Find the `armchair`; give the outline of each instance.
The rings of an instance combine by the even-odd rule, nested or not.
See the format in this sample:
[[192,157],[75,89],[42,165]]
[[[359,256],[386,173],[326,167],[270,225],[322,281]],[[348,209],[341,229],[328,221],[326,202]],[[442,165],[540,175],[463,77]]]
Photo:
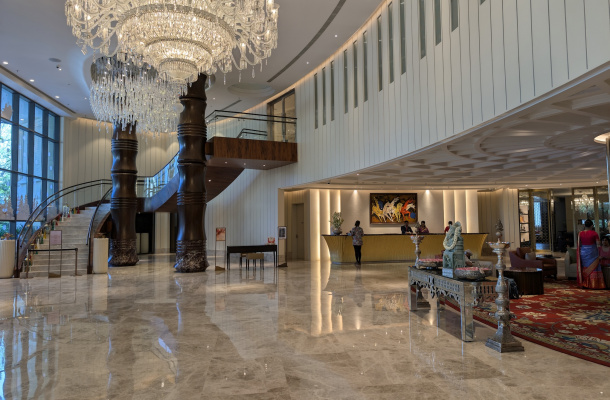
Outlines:
[[566,251],[564,260],[565,264],[565,276],[568,278],[577,278],[577,268],[576,253],[576,249],[572,248],[568,246]]
[[509,251],[509,256],[511,264],[511,268],[516,269],[535,268],[539,268],[543,270],[543,276],[552,276],[557,277],[557,260],[550,258],[537,258],[534,260],[530,260],[526,259],[526,254],[531,252],[531,248],[527,247],[517,248],[515,251]]

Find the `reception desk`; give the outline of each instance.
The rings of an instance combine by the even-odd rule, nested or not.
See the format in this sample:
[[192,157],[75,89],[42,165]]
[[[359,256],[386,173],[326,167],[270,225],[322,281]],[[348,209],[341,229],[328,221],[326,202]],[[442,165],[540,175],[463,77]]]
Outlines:
[[[411,239],[411,235],[391,234],[367,234],[363,237],[362,256],[362,262],[386,262],[415,261],[415,246]],[[328,246],[332,264],[355,263],[355,258],[351,236],[343,235],[322,235]],[[443,242],[446,234],[426,234],[419,247],[421,252],[420,259],[435,258],[444,251]],[[464,242],[464,249],[470,249],[473,253],[472,258],[476,259],[480,258],[483,245],[487,237],[487,233],[475,233],[471,234],[462,234]]]

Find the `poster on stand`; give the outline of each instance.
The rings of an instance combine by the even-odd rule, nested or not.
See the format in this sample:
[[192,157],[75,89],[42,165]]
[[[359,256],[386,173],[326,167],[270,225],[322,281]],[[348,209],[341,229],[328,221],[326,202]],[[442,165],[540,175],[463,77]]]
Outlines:
[[226,227],[217,227],[216,230],[216,241],[226,241]]
[[287,235],[286,226],[279,226],[278,229],[278,240],[285,240],[287,239]]

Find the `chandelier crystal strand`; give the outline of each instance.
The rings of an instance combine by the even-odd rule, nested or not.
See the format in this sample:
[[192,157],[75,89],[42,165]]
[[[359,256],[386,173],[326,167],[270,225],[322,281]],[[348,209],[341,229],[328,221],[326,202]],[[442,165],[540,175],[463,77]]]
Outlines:
[[233,67],[239,70],[262,63],[277,46],[277,29],[278,5],[272,0],[67,0],[65,6],[66,20],[84,53],[88,47],[108,57],[118,54],[120,62],[147,63],[153,66],[163,78],[189,82],[194,81],[199,73],[213,74],[218,70],[224,73],[230,72]]
[[187,84],[161,79],[155,69],[144,63],[139,67],[133,64],[120,61],[115,57],[100,57],[92,64],[91,71],[92,82],[90,97],[90,101],[93,112],[98,121],[107,121],[124,126],[128,124],[137,124],[139,132],[153,134],[176,132],[179,114],[182,108],[179,102],[179,96],[185,93]]

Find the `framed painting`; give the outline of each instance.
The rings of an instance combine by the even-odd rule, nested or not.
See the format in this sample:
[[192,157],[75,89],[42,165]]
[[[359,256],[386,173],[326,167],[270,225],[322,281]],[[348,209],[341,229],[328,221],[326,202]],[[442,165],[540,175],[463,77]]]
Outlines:
[[407,220],[410,224],[418,221],[417,197],[417,193],[370,193],[370,224],[400,224]]

